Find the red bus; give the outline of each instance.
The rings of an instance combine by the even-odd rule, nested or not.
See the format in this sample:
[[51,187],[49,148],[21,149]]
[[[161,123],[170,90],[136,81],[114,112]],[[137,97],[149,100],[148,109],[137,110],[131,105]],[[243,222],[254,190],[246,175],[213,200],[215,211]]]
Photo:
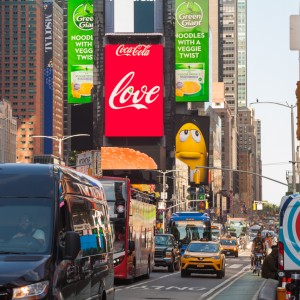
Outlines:
[[109,210],[110,219],[113,242],[114,274],[115,278],[128,280],[133,283],[135,277],[144,276],[148,279],[154,266],[155,246],[156,207],[153,203],[153,197],[146,193],[141,192],[136,189],[131,188],[129,179],[105,177],[99,179],[104,189]]

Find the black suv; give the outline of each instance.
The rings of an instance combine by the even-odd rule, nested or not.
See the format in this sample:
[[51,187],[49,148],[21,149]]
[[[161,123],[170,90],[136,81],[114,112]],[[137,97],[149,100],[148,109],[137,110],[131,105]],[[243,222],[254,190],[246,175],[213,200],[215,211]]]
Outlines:
[[180,270],[181,252],[180,254],[181,243],[177,244],[176,240],[172,234],[159,234],[155,236],[155,266],[159,266],[168,267],[168,272],[172,272]]

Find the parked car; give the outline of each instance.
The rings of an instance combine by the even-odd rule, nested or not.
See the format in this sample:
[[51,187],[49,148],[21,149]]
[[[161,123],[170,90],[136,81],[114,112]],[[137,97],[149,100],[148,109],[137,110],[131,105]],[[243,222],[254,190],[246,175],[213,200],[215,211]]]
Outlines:
[[177,244],[176,240],[172,234],[157,234],[155,237],[155,266],[157,266],[168,267],[168,271],[170,272],[174,272],[174,270],[180,270],[181,252],[180,254],[181,243]]

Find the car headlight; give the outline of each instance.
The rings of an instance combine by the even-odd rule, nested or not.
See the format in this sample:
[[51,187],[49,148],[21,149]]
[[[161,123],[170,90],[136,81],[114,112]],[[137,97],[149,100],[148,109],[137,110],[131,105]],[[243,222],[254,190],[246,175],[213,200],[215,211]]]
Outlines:
[[49,281],[44,281],[38,283],[21,287],[13,289],[13,295],[12,299],[19,299],[29,297],[36,296],[38,296],[31,299],[39,299],[43,297],[47,294],[49,287]]
[[221,250],[224,250],[223,246],[222,248],[221,246]]
[[166,257],[172,257],[172,252],[170,251],[166,251]]
[[185,259],[190,258],[192,257],[188,255],[183,255],[183,258],[187,258]]
[[216,256],[212,257],[212,258],[216,260],[220,259],[220,256]]
[[238,248],[234,248],[234,251],[238,250],[236,249]]

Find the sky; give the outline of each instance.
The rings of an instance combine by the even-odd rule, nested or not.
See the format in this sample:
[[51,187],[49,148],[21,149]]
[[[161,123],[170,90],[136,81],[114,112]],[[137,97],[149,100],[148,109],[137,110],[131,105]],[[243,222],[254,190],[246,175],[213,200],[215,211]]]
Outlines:
[[[248,65],[248,105],[258,99],[263,102],[274,102],[287,103],[293,106],[296,102],[295,90],[296,88],[296,83],[299,79],[299,70],[298,51],[291,51],[289,48],[289,19],[290,15],[299,15],[299,0],[288,0],[283,2],[278,0],[248,0],[247,4],[248,12],[247,35]],[[262,174],[284,183],[287,183],[286,178],[286,170],[292,170],[292,165],[288,163],[292,158],[291,133],[291,109],[272,104],[259,104],[251,106],[255,108],[255,118],[261,120],[262,136]],[[286,186],[264,179],[262,181],[263,199],[275,204],[279,204],[282,197],[287,190]],[[296,131],[296,122],[297,110],[295,107],[294,114],[295,133]],[[268,164],[285,162],[288,164],[274,165],[269,165]],[[295,135],[295,143],[297,147],[296,133]]]

